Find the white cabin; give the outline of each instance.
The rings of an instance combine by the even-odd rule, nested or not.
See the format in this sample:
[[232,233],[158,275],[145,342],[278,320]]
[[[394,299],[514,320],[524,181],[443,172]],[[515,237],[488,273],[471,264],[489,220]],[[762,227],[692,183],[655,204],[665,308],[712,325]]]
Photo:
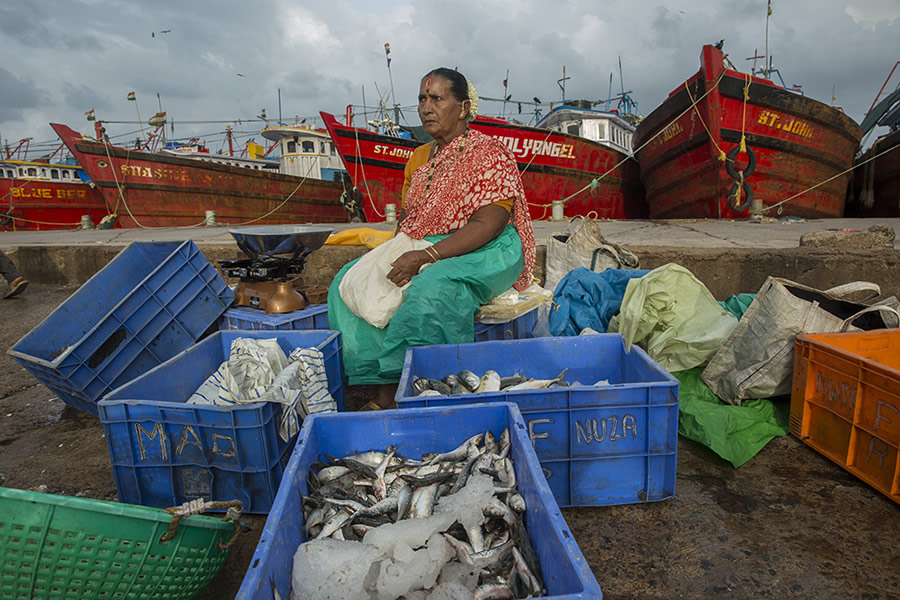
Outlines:
[[632,154],[632,137],[635,128],[631,123],[616,113],[564,105],[553,109],[547,116],[538,123],[537,127],[574,135],[598,142],[626,154]]
[[11,179],[26,179],[40,181],[67,182],[83,183],[82,170],[79,166],[15,160],[2,160],[0,164],[0,177]]
[[305,124],[300,124],[265,127],[261,133],[264,138],[279,142],[280,172],[284,174],[339,182],[344,170],[343,165],[332,140],[326,131],[313,128]]

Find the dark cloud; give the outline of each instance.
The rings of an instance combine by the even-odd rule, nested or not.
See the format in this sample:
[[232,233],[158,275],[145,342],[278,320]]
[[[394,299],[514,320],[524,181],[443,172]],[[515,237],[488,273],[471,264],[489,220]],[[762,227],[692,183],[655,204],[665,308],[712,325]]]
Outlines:
[[[0,124],[21,120],[25,110],[37,108],[46,98],[47,93],[39,88],[30,80],[20,77],[0,66]],[[9,128],[0,127],[0,131]]]

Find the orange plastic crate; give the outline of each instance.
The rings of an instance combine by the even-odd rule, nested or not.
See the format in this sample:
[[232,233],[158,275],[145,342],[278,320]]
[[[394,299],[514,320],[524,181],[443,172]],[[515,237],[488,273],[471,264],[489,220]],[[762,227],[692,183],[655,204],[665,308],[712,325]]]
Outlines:
[[900,503],[900,371],[900,329],[881,330],[830,334],[798,335],[796,339],[790,421],[790,432],[808,445],[854,474],[896,502]]

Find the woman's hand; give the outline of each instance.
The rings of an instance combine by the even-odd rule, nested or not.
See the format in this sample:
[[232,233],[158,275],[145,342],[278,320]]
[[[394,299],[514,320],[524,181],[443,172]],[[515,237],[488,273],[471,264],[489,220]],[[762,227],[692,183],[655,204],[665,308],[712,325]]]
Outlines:
[[391,263],[392,269],[388,272],[387,277],[390,281],[399,287],[403,286],[410,282],[411,278],[417,274],[422,265],[432,262],[428,254],[423,250],[414,250],[406,252],[398,257],[395,261]]

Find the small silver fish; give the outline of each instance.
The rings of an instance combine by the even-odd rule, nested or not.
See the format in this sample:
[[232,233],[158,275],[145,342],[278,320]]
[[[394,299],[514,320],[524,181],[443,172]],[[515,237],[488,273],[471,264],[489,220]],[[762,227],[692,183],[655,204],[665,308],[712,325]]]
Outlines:
[[563,377],[568,369],[564,369],[555,379],[532,379],[505,389],[504,391],[513,391],[526,390],[543,389],[547,388],[554,384],[559,384],[563,383]]
[[524,376],[524,373],[520,372],[512,376],[506,377],[501,377],[501,391],[511,386],[519,384],[525,382],[528,378]]
[[474,393],[493,392],[500,390],[500,378],[498,373],[493,370],[489,370],[481,377],[479,385]]
[[524,513],[526,509],[526,504],[524,498],[520,494],[516,493],[510,496],[508,500],[509,507],[516,512],[520,514]]
[[470,392],[474,392],[480,384],[480,378],[471,371],[467,370],[462,370],[456,374],[457,378],[468,388]]
[[452,388],[455,384],[459,383],[458,377],[454,374],[449,374],[440,380],[448,386]]

